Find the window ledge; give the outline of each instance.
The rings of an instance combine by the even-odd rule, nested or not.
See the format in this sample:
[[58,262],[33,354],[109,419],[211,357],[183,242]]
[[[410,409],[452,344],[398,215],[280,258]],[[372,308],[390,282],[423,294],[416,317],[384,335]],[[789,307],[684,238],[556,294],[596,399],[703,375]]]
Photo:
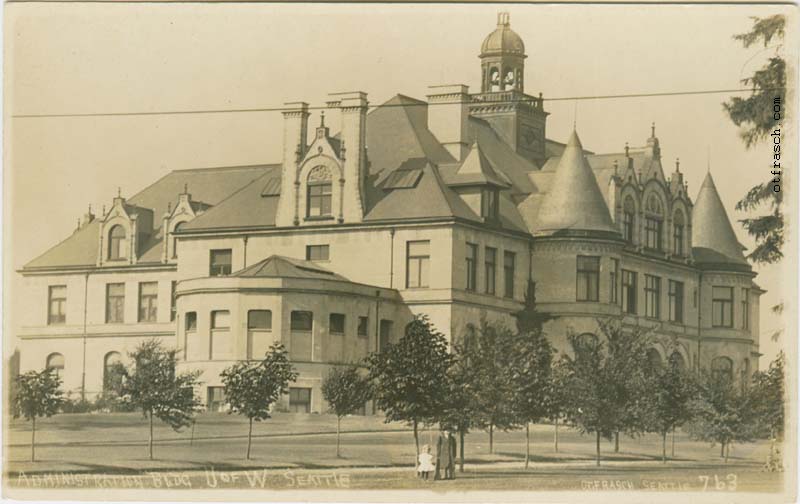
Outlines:
[[308,216],[304,218],[304,221],[332,221],[336,218],[332,215],[326,215],[324,216]]

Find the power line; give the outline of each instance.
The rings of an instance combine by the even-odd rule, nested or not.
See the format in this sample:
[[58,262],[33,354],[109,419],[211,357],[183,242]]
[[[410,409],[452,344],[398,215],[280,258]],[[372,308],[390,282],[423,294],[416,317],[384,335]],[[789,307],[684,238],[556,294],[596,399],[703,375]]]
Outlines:
[[[545,98],[529,97],[525,96],[512,100],[489,100],[483,101],[473,100],[469,101],[419,102],[375,105],[369,107],[373,109],[377,108],[447,105],[460,104],[506,104],[523,102],[533,102],[541,100],[545,102],[618,99],[658,97],[754,92],[752,88],[740,89],[727,89],[647,93],[638,93],[611,95],[596,95],[565,97]],[[115,117],[138,116],[183,115],[233,113],[255,113],[297,111],[296,107],[268,107],[262,108],[186,110],[133,112],[66,113],[58,114],[12,114],[12,118],[22,119],[45,118]],[[306,110],[324,110],[336,107],[324,104],[324,106],[308,106]],[[761,88],[760,91],[769,91],[776,90],[785,91],[785,88]]]

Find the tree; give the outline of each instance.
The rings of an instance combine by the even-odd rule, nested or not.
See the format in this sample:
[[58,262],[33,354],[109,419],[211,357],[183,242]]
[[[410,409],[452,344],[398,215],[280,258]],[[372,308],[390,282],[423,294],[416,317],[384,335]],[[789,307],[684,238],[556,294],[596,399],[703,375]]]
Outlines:
[[555,453],[559,453],[559,422],[565,411],[565,402],[567,398],[564,392],[566,387],[568,372],[564,360],[560,359],[552,363],[551,376],[547,387],[545,396],[547,415],[552,421],[554,426],[553,433],[553,448]]
[[15,377],[15,392],[12,398],[12,412],[14,418],[24,417],[26,421],[32,421],[31,440],[31,462],[35,462],[35,444],[36,422],[37,417],[50,417],[57,413],[64,400],[63,393],[60,389],[61,381],[57,374],[50,367],[40,371],[29,371]]
[[550,412],[551,371],[553,356],[555,350],[539,328],[528,332],[517,334],[514,343],[511,354],[511,360],[509,368],[512,394],[512,411],[516,422],[525,423],[526,435],[526,448],[525,469],[529,467],[530,451],[530,424],[535,423],[548,416]]
[[447,391],[448,401],[440,416],[436,419],[442,428],[453,430],[459,434],[459,448],[460,472],[464,472],[465,442],[465,437],[475,423],[477,415],[477,395],[476,382],[473,378],[473,366],[474,358],[470,350],[475,340],[465,337],[462,342],[453,345],[453,362],[448,371]]
[[755,373],[753,377],[753,386],[750,394],[753,399],[753,408],[758,424],[759,435],[768,435],[770,441],[770,461],[768,469],[773,470],[782,470],[782,462],[776,451],[776,441],[783,439],[785,422],[785,356],[782,350],[766,371]]
[[264,359],[260,361],[241,361],[225,369],[221,374],[221,378],[225,393],[225,400],[230,407],[228,413],[235,413],[247,417],[249,421],[247,450],[245,459],[250,460],[252,438],[253,421],[259,422],[270,418],[270,408],[283,395],[288,394],[288,385],[296,379],[298,375],[294,370],[289,360],[288,353],[282,343],[273,343],[266,354]]
[[341,420],[345,415],[354,414],[364,407],[370,396],[370,384],[361,374],[358,366],[354,365],[343,367],[334,367],[325,378],[322,383],[322,390],[323,396],[330,406],[330,411],[337,416],[337,429],[336,456],[340,458],[340,428]]
[[[753,87],[751,95],[745,98],[733,97],[722,105],[732,122],[741,128],[740,134],[747,148],[751,148],[777,131],[778,137],[783,135],[779,128],[781,123],[788,124],[787,117],[790,102],[786,96],[786,64],[780,53],[785,32],[785,18],[782,14],[764,18],[753,18],[754,23],[750,32],[733,36],[746,48],[762,43],[766,50],[771,42],[777,40],[774,53],[761,68],[742,80],[742,84]],[[756,242],[756,247],[747,257],[755,263],[768,264],[778,262],[783,256],[782,250],[784,242],[783,224],[782,191],[775,189],[774,178],[752,188],[737,204],[736,209],[742,211],[754,211],[766,205],[766,213],[756,217],[739,220]],[[780,151],[773,155],[773,175],[781,176]],[[776,96],[782,99],[780,114],[776,117],[773,107]]]
[[667,457],[666,444],[667,434],[691,418],[691,402],[697,393],[690,373],[682,369],[675,360],[670,359],[666,366],[655,370],[650,383],[649,391],[646,395],[650,418],[648,431],[659,433],[662,439],[662,462],[666,463]]
[[390,344],[383,352],[373,353],[368,357],[369,377],[373,387],[373,396],[377,407],[385,412],[385,422],[402,421],[412,425],[416,449],[417,463],[419,458],[419,443],[418,428],[420,423],[435,419],[445,410],[447,403],[447,374],[453,359],[448,351],[446,339],[430,322],[426,315],[417,315],[407,326],[403,337],[395,344]]
[[149,422],[149,431],[148,448],[149,458],[153,460],[153,418],[157,418],[177,431],[192,424],[193,418],[199,409],[201,403],[194,393],[194,387],[198,385],[199,371],[186,371],[179,374],[176,370],[177,359],[175,349],[166,349],[158,339],[151,339],[140,344],[129,355],[132,365],[127,367],[121,363],[115,363],[115,372],[120,374],[121,378],[116,385],[120,388],[117,392],[123,403],[136,409],[140,409]]
[[513,406],[513,386],[511,369],[516,336],[510,329],[500,323],[489,323],[484,321],[470,350],[472,365],[471,379],[476,396],[475,415],[475,425],[487,430],[489,434],[489,453],[493,453],[493,439],[495,429],[508,430],[518,425]]
[[710,373],[703,370],[699,375],[698,398],[692,402],[692,420],[686,424],[692,438],[714,444],[719,443],[721,448],[721,455],[728,461],[730,444],[734,442],[748,442],[754,439],[756,431],[752,395],[749,387],[736,387],[733,379],[723,373]]

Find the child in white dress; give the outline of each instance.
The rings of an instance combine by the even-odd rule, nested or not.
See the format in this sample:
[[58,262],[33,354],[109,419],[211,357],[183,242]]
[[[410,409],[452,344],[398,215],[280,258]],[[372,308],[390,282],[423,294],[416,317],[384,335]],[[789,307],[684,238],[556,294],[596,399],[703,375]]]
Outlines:
[[433,457],[430,451],[430,446],[426,443],[422,448],[418,461],[418,473],[420,478],[427,480],[431,472],[435,470],[433,463]]

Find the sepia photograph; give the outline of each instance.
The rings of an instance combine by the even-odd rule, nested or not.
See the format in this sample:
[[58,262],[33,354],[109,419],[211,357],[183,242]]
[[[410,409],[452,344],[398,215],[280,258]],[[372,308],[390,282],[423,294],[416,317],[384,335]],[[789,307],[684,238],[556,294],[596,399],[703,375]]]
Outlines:
[[797,7],[791,4],[660,4],[9,2],[3,6],[3,498],[21,500],[344,502],[794,502],[797,497],[797,168]]

